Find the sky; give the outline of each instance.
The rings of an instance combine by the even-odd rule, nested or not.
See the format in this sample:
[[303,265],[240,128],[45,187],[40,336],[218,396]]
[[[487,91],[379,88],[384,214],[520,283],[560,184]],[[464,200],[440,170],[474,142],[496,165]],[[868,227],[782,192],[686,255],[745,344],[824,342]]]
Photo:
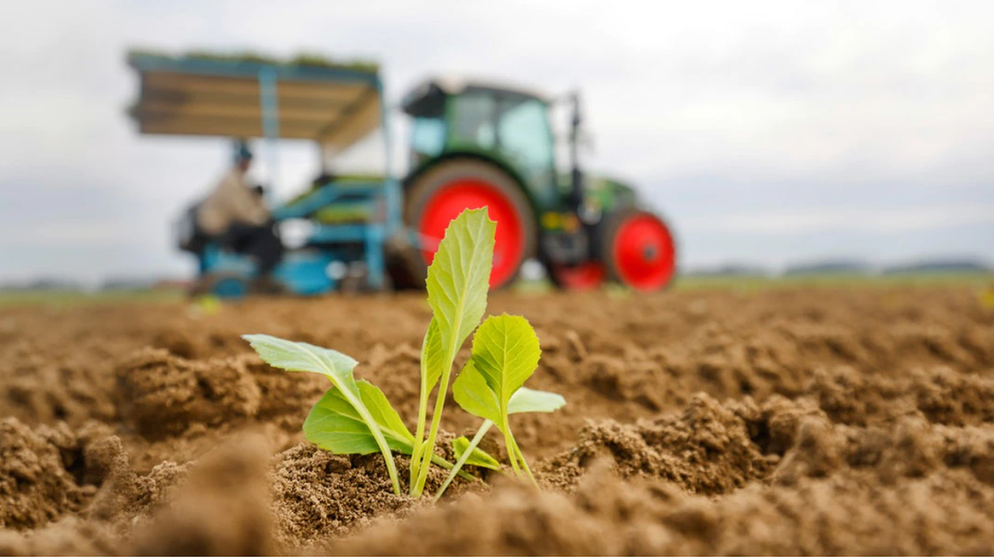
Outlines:
[[[301,51],[379,60],[392,106],[419,80],[434,74],[484,76],[517,82],[553,94],[581,88],[591,144],[584,154],[585,168],[632,183],[676,230],[684,269],[736,262],[773,266],[829,258],[851,258],[891,264],[932,257],[970,257],[994,261],[994,107],[994,2],[539,2],[253,2],[249,1],[81,2],[4,2],[0,14],[0,282],[59,275],[93,283],[108,278],[191,274],[191,258],[175,250],[170,223],[223,173],[231,149],[224,139],[139,136],[124,110],[137,96],[137,79],[123,60],[130,46],[180,52],[185,50],[258,51],[286,57]],[[317,169],[316,148],[305,142],[281,143],[275,196],[285,198],[300,190]],[[396,109],[390,129],[397,144],[406,143],[407,121]],[[369,139],[353,160],[370,165],[378,138]],[[260,164],[258,178],[268,181],[270,170]],[[392,171],[402,175],[407,165],[401,159]]]

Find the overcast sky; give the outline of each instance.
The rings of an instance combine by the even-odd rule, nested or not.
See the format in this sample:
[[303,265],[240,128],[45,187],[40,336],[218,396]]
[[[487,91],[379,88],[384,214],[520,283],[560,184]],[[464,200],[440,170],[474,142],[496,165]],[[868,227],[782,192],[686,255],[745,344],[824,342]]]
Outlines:
[[[123,62],[127,48],[250,50],[289,56],[301,50],[378,59],[382,64],[392,103],[419,79],[433,73],[482,75],[508,79],[555,94],[578,85],[584,93],[590,132],[595,136],[587,167],[634,183],[671,221],[681,242],[681,263],[691,267],[733,261],[772,265],[828,257],[853,257],[884,263],[941,255],[994,257],[994,2],[645,2],[501,2],[171,2],[4,2],[0,16],[0,281],[43,275],[68,275],[91,281],[112,275],[180,274],[193,269],[188,258],[174,250],[169,223],[223,171],[230,147],[223,140],[140,137],[123,112],[137,94],[136,78]],[[280,150],[279,196],[292,195],[315,172],[317,161],[312,145],[288,142]],[[406,141],[406,122],[398,115],[392,128],[399,141]]]

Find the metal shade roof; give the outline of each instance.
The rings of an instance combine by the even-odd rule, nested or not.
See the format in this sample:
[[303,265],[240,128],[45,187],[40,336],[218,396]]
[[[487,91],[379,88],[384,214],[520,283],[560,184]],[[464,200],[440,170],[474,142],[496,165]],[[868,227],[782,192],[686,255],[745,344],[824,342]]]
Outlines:
[[140,76],[140,97],[130,111],[142,134],[196,135],[247,138],[266,136],[264,92],[263,82],[271,78],[275,84],[275,97],[278,117],[267,124],[278,124],[277,136],[281,138],[314,140],[334,150],[343,150],[381,126],[380,81],[377,73],[343,68],[273,64],[250,61],[179,58],[145,54],[130,55],[128,61]]

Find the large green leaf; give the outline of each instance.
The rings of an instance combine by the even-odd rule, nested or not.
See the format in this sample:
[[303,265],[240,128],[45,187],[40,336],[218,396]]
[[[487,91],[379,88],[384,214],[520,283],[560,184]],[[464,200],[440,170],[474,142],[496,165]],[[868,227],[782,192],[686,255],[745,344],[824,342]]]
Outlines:
[[[507,406],[511,397],[536,370],[541,354],[539,340],[530,324],[522,317],[503,314],[499,316],[491,316],[482,324],[473,339],[472,354],[473,369],[482,376],[487,386],[496,398],[500,415],[507,416]],[[503,420],[496,420],[494,424],[503,425]]]
[[[346,400],[339,389],[331,387],[312,408],[303,425],[303,430],[306,438],[320,447],[338,454],[359,454],[363,455],[379,451],[380,449],[370,430],[352,404]],[[391,450],[396,450],[395,441],[385,436]]]
[[[465,464],[496,470],[500,470],[501,466],[498,460],[478,448],[474,447],[472,452],[465,462]],[[463,455],[469,447],[471,443],[467,437],[463,436],[453,440],[452,444],[454,453],[457,460],[461,459]]]
[[[304,423],[303,428],[306,438],[320,447],[338,454],[367,454],[380,451],[372,432],[352,405],[348,402],[337,388],[332,388],[315,404]],[[414,439],[396,411],[391,407],[385,396],[379,388],[363,380],[357,380],[357,384],[364,404],[379,427],[391,450],[405,454],[411,454]]]
[[478,325],[485,311],[494,249],[496,223],[489,219],[486,208],[466,210],[450,222],[429,269],[426,282],[429,305],[437,322],[441,347],[450,361],[466,339]]
[[[377,452],[379,448],[371,431],[338,389],[333,387],[313,406],[303,425],[304,437],[319,447],[337,454],[355,454],[364,455]],[[380,389],[365,380],[356,380],[363,402],[377,424],[390,449],[398,453],[408,455],[412,453],[414,438]],[[470,463],[484,467],[496,460],[484,451],[477,449],[470,456]],[[430,459],[435,464],[450,470],[454,465],[434,453]],[[462,472],[458,474],[465,479],[472,481],[474,477]]]

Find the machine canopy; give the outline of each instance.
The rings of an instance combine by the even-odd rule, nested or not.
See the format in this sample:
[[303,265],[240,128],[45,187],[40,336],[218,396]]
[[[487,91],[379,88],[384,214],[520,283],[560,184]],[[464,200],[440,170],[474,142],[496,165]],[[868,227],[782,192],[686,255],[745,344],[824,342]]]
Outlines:
[[381,83],[375,66],[367,64],[339,65],[319,63],[281,63],[267,60],[196,56],[175,57],[134,52],[128,55],[128,64],[138,72],[140,80],[140,97],[130,111],[142,134],[221,136],[241,138],[266,137],[314,140],[333,151],[345,150],[381,125]]

